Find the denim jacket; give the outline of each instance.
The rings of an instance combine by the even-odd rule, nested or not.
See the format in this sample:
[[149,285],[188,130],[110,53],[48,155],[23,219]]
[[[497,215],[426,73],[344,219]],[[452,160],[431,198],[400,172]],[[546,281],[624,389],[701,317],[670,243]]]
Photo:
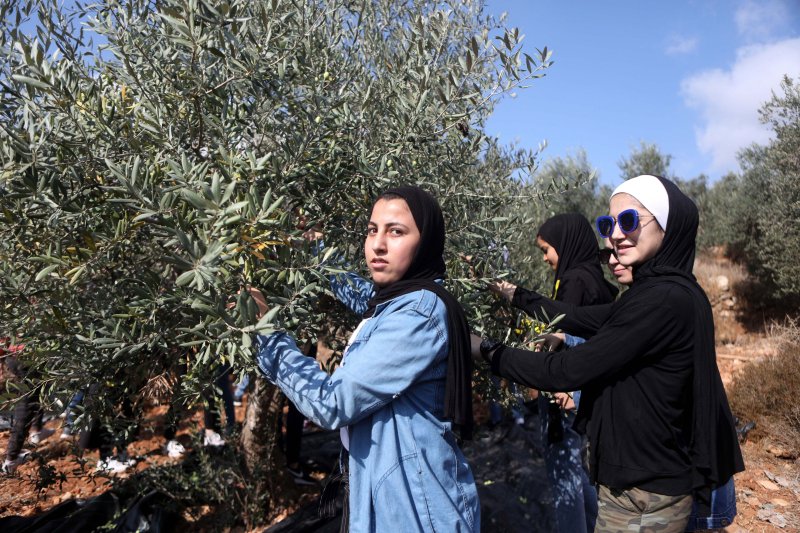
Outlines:
[[[364,322],[348,347],[342,364],[331,376],[321,370],[316,361],[303,355],[289,335],[281,333],[257,337],[257,363],[264,375],[278,386],[304,415],[321,427],[333,430],[347,426],[349,432],[350,532],[453,532],[480,531],[480,508],[474,478],[451,430],[451,422],[442,419],[448,348],[445,305],[432,292],[421,290],[403,295],[377,306],[373,317]],[[362,314],[373,291],[372,283],[352,274],[333,278],[334,294],[356,313]]]

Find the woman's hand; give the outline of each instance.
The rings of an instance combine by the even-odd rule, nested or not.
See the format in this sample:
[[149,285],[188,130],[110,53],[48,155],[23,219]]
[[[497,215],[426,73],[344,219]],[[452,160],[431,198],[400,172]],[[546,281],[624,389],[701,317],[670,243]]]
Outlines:
[[567,346],[564,343],[565,338],[565,334],[561,332],[556,333],[542,335],[541,351],[559,351],[565,348]]
[[[243,290],[248,292],[256,304],[258,309],[256,319],[260,319],[269,309],[265,297],[262,292],[258,289],[249,285],[237,292],[237,296]],[[231,301],[225,306],[229,309],[236,307],[236,301]]]
[[490,364],[492,363],[492,359],[496,351],[502,346],[502,342],[489,338],[485,339],[475,334],[470,334],[471,352],[473,360],[477,363],[483,361]]
[[554,399],[561,409],[566,410],[575,410],[575,405],[574,400],[569,393],[562,392],[558,392],[553,394]]
[[495,294],[504,298],[509,302],[513,301],[513,297],[516,290],[517,286],[509,282],[503,280],[499,280],[488,284],[488,289]]
[[247,289],[258,308],[257,318],[259,319],[267,312],[269,308],[266,302],[266,300],[263,294],[259,289],[252,287],[247,287]]
[[324,235],[319,225],[318,225],[304,231],[302,235],[305,240],[312,242],[322,239]]

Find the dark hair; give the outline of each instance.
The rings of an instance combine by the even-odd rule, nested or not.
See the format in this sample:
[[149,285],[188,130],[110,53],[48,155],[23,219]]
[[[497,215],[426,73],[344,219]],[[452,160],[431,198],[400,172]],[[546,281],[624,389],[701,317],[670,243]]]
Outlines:
[[405,201],[407,200],[403,196],[390,190],[383,193],[376,198],[373,204],[373,206],[380,200],[388,200],[401,199]]

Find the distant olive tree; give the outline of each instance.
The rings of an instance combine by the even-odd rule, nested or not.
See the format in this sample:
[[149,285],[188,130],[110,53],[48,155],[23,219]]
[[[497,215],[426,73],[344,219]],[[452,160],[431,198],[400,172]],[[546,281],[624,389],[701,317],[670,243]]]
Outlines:
[[667,177],[671,177],[670,168],[672,157],[671,155],[663,153],[655,143],[648,143],[641,140],[639,146],[631,148],[631,154],[627,157],[622,157],[618,162],[618,166],[623,180],[627,180],[640,175],[646,174]]
[[781,84],[781,94],[774,93],[771,99],[764,104],[760,111],[761,121],[772,129],[773,137],[766,145],[755,145],[740,152],[739,156],[743,170],[738,195],[738,208],[731,210],[730,225],[737,229],[737,241],[747,252],[745,256],[750,269],[764,285],[765,295],[795,302],[800,301],[800,83],[786,75]]
[[[513,177],[535,170],[535,152],[505,150],[483,130],[497,100],[543,75],[550,63],[550,50],[523,53],[520,33],[487,15],[481,0],[428,3],[397,0],[329,0],[314,2],[279,0],[124,0],[62,8],[57,0],[0,1],[0,217],[0,331],[20,336],[28,348],[24,356],[43,398],[67,398],[71,392],[95,382],[103,387],[87,415],[110,421],[121,398],[141,400],[169,382],[168,376],[188,361],[189,373],[179,394],[196,398],[216,364],[228,364],[238,371],[253,368],[252,334],[284,328],[302,339],[315,339],[343,314],[336,306],[319,313],[320,302],[330,297],[327,278],[334,270],[327,258],[341,252],[359,270],[364,225],[372,199],[382,189],[398,183],[418,183],[438,196],[447,215],[449,287],[462,298],[476,324],[491,328],[492,300],[476,293],[475,275],[503,275],[503,249],[530,234],[519,205],[540,198]],[[279,493],[275,462],[276,390],[260,383],[249,406],[243,437],[247,467],[261,496],[259,507],[268,516]],[[271,310],[257,321],[255,304],[243,288],[251,284],[264,290]],[[324,230],[325,251],[320,253],[300,236],[315,224]]]

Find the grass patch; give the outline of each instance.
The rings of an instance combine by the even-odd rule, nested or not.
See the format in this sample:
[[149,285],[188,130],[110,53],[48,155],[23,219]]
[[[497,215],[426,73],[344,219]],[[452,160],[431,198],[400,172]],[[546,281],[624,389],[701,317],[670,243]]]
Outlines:
[[734,414],[742,421],[754,421],[757,425],[750,435],[754,439],[768,438],[793,450],[800,449],[800,403],[796,402],[800,394],[800,322],[790,319],[784,326],[773,325],[769,332],[772,342],[778,347],[776,355],[749,364],[735,380],[730,391],[729,400]]

